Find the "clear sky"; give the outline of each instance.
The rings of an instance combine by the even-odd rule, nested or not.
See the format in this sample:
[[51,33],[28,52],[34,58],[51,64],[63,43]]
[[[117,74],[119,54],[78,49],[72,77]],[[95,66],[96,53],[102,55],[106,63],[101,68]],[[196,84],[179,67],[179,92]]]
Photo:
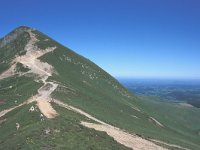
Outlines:
[[1,0],[0,7],[0,38],[16,27],[21,25],[25,25],[36,28],[50,36],[59,42],[93,61],[108,72],[114,76],[158,78],[200,78],[200,0]]

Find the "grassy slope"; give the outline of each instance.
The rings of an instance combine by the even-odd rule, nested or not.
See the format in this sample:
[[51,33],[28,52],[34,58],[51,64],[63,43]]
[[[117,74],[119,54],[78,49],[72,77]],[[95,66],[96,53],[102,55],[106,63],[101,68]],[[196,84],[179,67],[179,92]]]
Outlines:
[[[30,104],[19,108],[13,111],[8,114],[2,119],[6,118],[8,120],[0,125],[0,134],[1,132],[0,141],[0,149],[25,149],[23,150],[29,149],[33,149],[42,150],[47,149],[58,150],[62,149],[73,150],[77,149],[78,150],[103,150],[101,149],[108,150],[129,150],[125,146],[119,144],[106,134],[102,132],[98,132],[94,130],[83,127],[80,123],[81,120],[88,120],[80,115],[59,107],[57,106],[53,106],[60,115],[54,119],[45,119],[44,121],[40,121],[39,112],[31,112],[33,113],[28,112],[29,108],[34,104]],[[16,131],[15,124],[17,122],[19,122],[21,126],[19,130],[20,131]],[[46,134],[45,130],[51,131],[47,134]]]
[[[65,86],[70,88],[61,88],[54,93],[54,97],[55,97],[77,107],[78,107],[102,120],[127,130],[130,132],[133,132],[145,137],[149,137],[180,145],[186,147],[194,149],[199,149],[200,147],[198,143],[199,141],[197,135],[192,133],[191,130],[186,129],[182,122],[180,118],[173,118],[172,121],[165,119],[164,121],[161,116],[169,113],[166,111],[162,112],[162,106],[157,112],[155,107],[161,106],[151,103],[149,109],[145,100],[139,99],[133,96],[130,96],[126,90],[116,81],[109,75],[90,61],[78,55],[72,51],[60,45],[52,40],[46,41],[43,39],[48,38],[39,32],[35,32],[40,40],[40,43],[37,45],[44,48],[50,45],[55,46],[56,44],[57,48],[53,53],[49,53],[40,59],[49,63],[54,66],[56,71],[57,71],[58,75],[55,75],[50,79],[61,83]],[[149,114],[165,123],[167,127],[161,128],[150,122],[147,114]],[[131,106],[136,106],[143,110],[146,113],[144,114],[134,110]],[[163,107],[170,108],[173,113],[174,108],[164,105]],[[189,115],[195,115],[198,113],[195,111]],[[132,115],[137,116],[139,119],[132,117]],[[180,117],[184,117],[184,114],[180,114]],[[158,113],[163,114],[158,117]],[[177,120],[176,124],[172,123]],[[184,110],[180,110],[180,112],[184,112]]]
[[[41,85],[41,84],[34,82],[33,78],[31,77],[24,77],[14,76],[1,80],[0,83],[0,111],[15,106],[29,98],[31,96],[35,94],[36,94],[37,90]],[[0,48],[0,73],[4,71],[10,67],[11,65],[12,60],[18,55],[22,55],[24,52],[25,45],[26,45],[30,38],[29,34],[25,31],[26,32],[20,32],[18,36],[18,38],[14,39],[11,41],[6,45],[4,47]],[[20,64],[17,64],[17,67],[16,72],[24,72],[29,71]],[[16,34],[18,34],[16,30],[12,32],[8,35]],[[17,103],[14,102],[17,101]]]
[[[37,89],[42,85],[40,84],[35,82],[32,77],[21,77],[13,76],[0,81],[0,87],[1,85],[0,94],[0,99],[1,103],[0,106],[0,111],[4,110],[19,104],[23,102],[33,95],[34,95],[37,93]],[[12,86],[12,88],[8,88],[11,86]],[[15,102],[16,100],[17,102],[17,103]]]
[[[199,133],[200,129],[200,109],[193,107],[183,106],[179,104],[176,104],[168,102],[159,101],[159,99],[155,97],[141,97],[140,105],[144,110],[145,108],[146,112],[161,122],[166,126],[173,132],[180,136],[176,136],[173,138],[176,138],[176,143],[179,144],[179,142],[190,146],[190,148],[195,149],[199,149],[200,137]],[[171,140],[167,139],[165,140],[169,141]]]
[[[29,108],[35,104],[30,104],[21,107],[15,110],[0,118],[0,149],[67,149],[71,150],[78,149],[89,149],[98,150],[103,149],[112,150],[110,149],[129,150],[124,146],[119,144],[106,134],[102,132],[98,132],[94,130],[83,127],[79,122],[83,120],[88,121],[88,120],[80,115],[59,107],[58,106],[54,106],[60,116],[54,119],[50,120],[47,119],[43,122],[40,121],[39,112],[28,113]],[[15,75],[11,77],[4,79],[0,81],[0,111],[17,105],[23,102],[33,95],[37,94],[37,89],[43,85],[34,81],[32,76],[27,77]],[[16,55],[20,55],[24,52],[24,48],[29,38],[28,34],[25,32],[18,36],[18,38],[12,41],[8,44],[0,49],[0,53],[2,57],[0,58],[1,62],[0,67],[2,72],[6,70]],[[17,65],[16,72],[26,72],[30,69],[25,68],[23,65],[18,63]],[[15,122],[19,122],[21,126],[19,131],[16,131]],[[45,129],[47,129],[49,128],[51,132],[49,134],[45,134]]]
[[[143,98],[139,99],[133,96],[114,79],[108,74],[91,62],[52,40],[46,41],[47,37],[35,30],[39,40],[38,46],[43,49],[50,46],[57,46],[56,50],[41,57],[41,60],[46,61],[54,67],[58,74],[48,79],[61,83],[64,87],[60,87],[55,91],[53,96],[76,107],[80,108],[102,120],[119,127],[143,136],[166,141],[194,149],[200,149],[197,132],[199,126],[197,110],[193,110],[185,111],[185,109],[178,109],[168,105],[161,105],[160,103],[150,102]],[[64,149],[94,149],[127,149],[118,144],[111,138],[107,136],[103,133],[90,130],[79,125],[79,120],[85,119],[77,114],[54,106],[61,115],[57,118],[43,122],[39,122],[39,114],[35,112],[34,114],[26,113],[30,106],[24,106],[10,113],[6,117],[7,121],[0,125],[0,132],[2,136],[0,138],[0,149],[36,149],[40,147],[48,149]],[[1,87],[8,87],[11,85],[15,88],[0,91],[0,100],[2,99],[7,102],[0,105],[0,110],[15,105],[13,100],[23,101],[35,93],[41,85],[33,81],[31,77],[12,77],[0,81]],[[14,42],[22,43],[16,47],[21,47],[16,52],[15,44],[5,50],[1,48],[0,52],[3,59],[0,64],[0,70],[5,71],[4,65],[9,68],[9,63],[15,55],[23,53],[23,48],[29,37],[24,33]],[[148,114],[163,122],[168,128],[160,128],[154,124],[148,121]],[[22,123],[22,127],[20,133],[16,132],[15,125],[16,121]],[[48,127],[53,131],[50,136],[44,135],[44,129]],[[131,107],[139,107],[144,113],[140,113]],[[17,65],[21,71],[28,71],[19,64]],[[173,113],[184,113],[177,117]],[[132,117],[133,115],[138,117],[139,119]],[[57,133],[55,129],[62,131]],[[14,145],[9,143],[14,141]],[[190,116],[194,116],[192,120]],[[182,118],[187,115],[187,118]],[[0,117],[0,120],[5,119]]]
[[26,32],[23,33],[18,36],[19,37],[15,39],[8,44],[1,48],[0,49],[0,73],[1,73],[10,67],[10,64],[13,59],[16,55],[20,55],[24,54],[24,48],[30,38],[29,34]]
[[[33,77],[20,77],[16,75],[16,76],[11,77],[4,79],[0,81],[0,111],[14,106],[19,104],[27,99],[31,96],[35,94],[36,94],[37,90],[41,85],[42,84],[36,83],[33,79]],[[24,49],[30,38],[29,34],[25,31],[23,32],[17,33],[20,28],[19,29],[12,31],[9,35],[15,34],[19,34],[18,37],[9,42],[10,43],[4,46],[5,47],[0,48],[0,73],[4,71],[10,67],[11,65],[12,60],[18,55],[22,55],[24,53]],[[17,64],[17,67],[16,72],[24,72],[28,71],[26,67],[25,69],[21,64]],[[14,102],[17,101],[17,103]]]

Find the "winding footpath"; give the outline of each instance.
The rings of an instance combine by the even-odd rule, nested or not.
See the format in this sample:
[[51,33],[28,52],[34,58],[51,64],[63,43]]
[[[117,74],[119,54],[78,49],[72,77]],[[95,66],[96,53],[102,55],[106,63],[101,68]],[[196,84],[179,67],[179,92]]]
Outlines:
[[38,94],[30,98],[26,101],[12,108],[0,112],[0,117],[13,110],[21,106],[35,101],[37,104],[41,112],[44,115],[48,118],[53,118],[59,114],[53,109],[53,108],[49,102],[51,101],[51,97],[50,96],[53,91],[57,88],[58,84],[51,82],[47,82],[48,77],[52,75],[53,71],[53,67],[47,63],[45,62],[40,61],[38,58],[42,56],[47,53],[51,52],[57,48],[55,47],[50,47],[44,50],[38,48],[35,44],[38,41],[33,33],[32,33],[30,29],[28,32],[30,36],[30,40],[29,41],[25,47],[26,54],[25,55],[16,57],[12,62],[12,66],[6,71],[0,75],[0,80],[14,75],[15,73],[16,63],[20,63],[29,68],[30,70],[26,73],[32,73],[39,77],[39,80],[43,82],[43,86],[39,89],[38,90]]
[[135,150],[167,150],[167,149],[157,145],[151,141],[142,138],[136,135],[130,134],[120,129],[106,123],[77,108],[74,107],[55,99],[51,99],[51,95],[55,90],[58,86],[58,84],[53,82],[47,82],[48,77],[52,75],[54,71],[52,66],[45,62],[41,62],[38,58],[42,56],[47,53],[54,51],[56,47],[50,47],[44,50],[38,48],[35,44],[38,41],[35,36],[30,29],[29,33],[31,38],[25,48],[26,54],[22,56],[17,57],[13,60],[12,65],[7,71],[0,75],[0,80],[6,78],[15,74],[15,69],[17,62],[22,64],[30,69],[27,73],[32,73],[38,76],[40,81],[42,81],[43,85],[42,87],[38,89],[38,93],[19,105],[6,110],[0,112],[0,117],[4,116],[4,115],[13,110],[19,107],[33,102],[37,102],[37,105],[40,110],[42,114],[48,118],[53,118],[59,115],[54,109],[49,102],[53,102],[56,104],[69,110],[73,111],[82,115],[98,123],[81,122],[82,125],[86,127],[96,129],[94,130],[102,131],[106,132],[109,136],[113,137],[116,141],[126,146]]
[[98,131],[102,131],[106,132],[109,136],[113,137],[117,142],[135,150],[167,150],[167,149],[157,145],[152,142],[142,138],[136,135],[130,134],[118,128],[108,124],[98,119],[83,111],[79,109],[62,102],[58,100],[54,99],[53,98],[53,102],[57,104],[62,107],[80,114],[98,123],[91,123],[82,121],[81,124],[86,127],[91,128],[92,128]]

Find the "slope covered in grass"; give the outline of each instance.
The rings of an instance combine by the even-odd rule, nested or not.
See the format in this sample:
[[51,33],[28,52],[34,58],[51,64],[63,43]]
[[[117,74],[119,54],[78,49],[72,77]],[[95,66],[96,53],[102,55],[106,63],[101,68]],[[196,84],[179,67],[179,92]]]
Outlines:
[[38,89],[41,85],[41,84],[34,81],[33,78],[34,77],[22,77],[12,76],[14,77],[10,77],[3,80],[0,80],[0,111],[7,109],[14,106],[18,105],[26,100],[33,95],[35,95],[36,94]]
[[[0,134],[1,132],[0,141],[0,149],[53,149],[58,150],[63,149],[72,150],[77,149],[81,150],[92,149],[99,150],[103,149],[108,150],[117,150],[115,149],[123,150],[127,150],[129,149],[119,144],[106,134],[102,132],[98,132],[92,129],[89,129],[80,125],[80,120],[87,120],[87,119],[77,114],[62,108],[54,106],[57,111],[60,115],[52,120],[46,119],[44,121],[40,121],[40,112],[28,112],[29,108],[35,104],[30,104],[19,108],[11,112],[2,118],[0,119],[6,119],[6,122],[0,124]],[[15,122],[20,122],[20,129],[16,132]]]
[[[50,45],[56,45],[56,49],[53,53],[49,53],[43,56],[40,60],[47,62],[53,66],[58,74],[56,74],[52,77],[49,80],[61,83],[61,86],[53,93],[55,98],[62,100],[67,103],[75,106],[87,112],[108,123],[112,124],[116,126],[137,134],[141,136],[160,140],[190,148],[195,149],[199,149],[198,140],[198,136],[194,135],[189,131],[182,127],[182,122],[178,119],[173,120],[178,122],[175,127],[168,123],[164,123],[169,120],[163,121],[164,127],[162,128],[157,125],[148,118],[156,116],[158,120],[163,117],[158,117],[153,114],[160,114],[159,109],[152,108],[151,110],[147,109],[148,105],[143,105],[145,100],[137,98],[136,96],[132,95],[114,79],[100,68],[88,60],[83,57],[78,55],[74,52],[69,49],[64,47],[41,33],[37,31],[34,31],[40,40],[38,46],[44,47]],[[197,115],[197,111],[190,115]],[[155,107],[159,107],[156,104]],[[183,112],[183,110],[179,112]],[[165,113],[167,114],[167,110]],[[184,113],[182,116],[184,117]],[[161,121],[162,124],[162,118]]]
[[26,27],[21,27],[16,29],[6,36],[0,40],[0,73],[1,73],[7,69],[9,68],[11,62],[17,54],[18,55],[23,55],[24,53],[24,49],[29,40],[30,40],[30,36],[29,35],[26,31]]
[[[44,66],[44,62],[53,67],[53,74],[46,75],[45,67],[40,69],[38,64],[33,67],[28,68],[19,63],[16,64],[15,75],[0,80],[0,111],[14,106],[25,101],[32,96],[38,94],[38,89],[50,83],[56,86],[55,91],[53,90],[50,98],[55,98],[65,103],[80,109],[97,118],[109,124],[135,134],[149,140],[159,140],[180,146],[180,148],[163,144],[170,149],[184,149],[182,147],[197,150],[200,148],[199,141],[199,136],[197,133],[199,123],[198,116],[199,110],[190,110],[174,107],[170,105],[148,100],[144,98],[139,98],[133,95],[111,76],[99,67],[89,60],[77,54],[71,50],[61,45],[47,36],[36,30],[31,31],[36,38],[30,47],[35,49],[34,44],[38,50],[44,50],[50,47],[54,47],[53,51],[49,51],[40,57],[32,60],[32,64],[38,63]],[[33,104],[29,104],[20,107],[0,118],[0,132],[2,136],[0,138],[0,149],[39,149],[108,149],[128,149],[115,141],[110,137],[107,134],[83,127],[80,123],[82,121],[89,121],[87,118],[53,104],[53,108],[58,112],[59,116],[52,119],[45,119],[45,121],[40,121],[40,111],[32,112],[27,111]],[[14,58],[19,55],[24,55],[24,49],[30,37],[27,31],[28,29],[23,27],[17,29],[21,32],[13,32],[15,36],[9,36],[7,43],[0,41],[0,53],[2,54],[0,66],[2,73],[11,66]],[[32,73],[37,73],[38,69],[43,75],[40,80]],[[21,125],[20,130],[16,131],[15,123],[19,121]],[[36,71],[28,74],[30,68]],[[40,51],[38,51],[32,54],[40,54]],[[11,142],[18,146],[13,147]],[[179,115],[173,116],[173,112]],[[184,118],[190,116],[194,116],[191,118]],[[41,61],[35,59],[40,59]]]

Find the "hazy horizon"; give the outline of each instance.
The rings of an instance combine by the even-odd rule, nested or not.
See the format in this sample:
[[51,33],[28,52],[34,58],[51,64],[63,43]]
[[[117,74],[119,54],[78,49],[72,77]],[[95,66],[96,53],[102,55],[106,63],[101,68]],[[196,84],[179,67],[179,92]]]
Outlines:
[[136,82],[157,83],[167,83],[165,84],[172,83],[187,84],[195,84],[200,85],[200,79],[184,78],[149,78],[145,77],[147,78],[143,77],[144,78],[140,77],[115,77],[115,79],[116,79],[120,82],[133,82],[137,81]]
[[154,76],[156,77],[150,76],[113,76],[117,79],[128,79],[132,80],[130,79],[143,80],[184,80],[182,81],[187,80],[185,81],[189,80],[200,81],[200,78],[190,77],[160,77],[156,76],[158,77]]

